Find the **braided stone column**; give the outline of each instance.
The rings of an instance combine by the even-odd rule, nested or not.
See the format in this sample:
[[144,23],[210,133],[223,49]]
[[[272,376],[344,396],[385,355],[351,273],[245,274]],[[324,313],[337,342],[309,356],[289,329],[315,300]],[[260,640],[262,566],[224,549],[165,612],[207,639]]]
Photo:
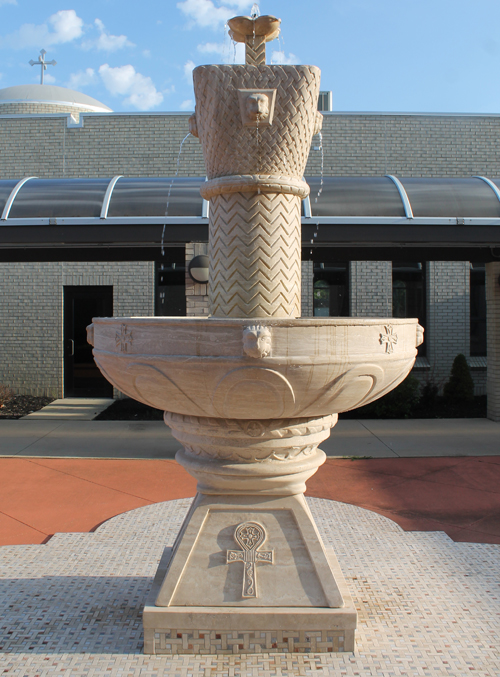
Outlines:
[[209,294],[211,315],[220,317],[300,317],[301,274],[300,198],[294,195],[282,194],[232,193],[218,195],[212,199],[210,225],[210,259]]
[[202,142],[208,179],[201,191],[204,198],[210,200],[209,250],[210,262],[209,294],[210,314],[216,317],[300,317],[301,199],[308,195],[309,188],[302,178],[312,137],[321,127],[321,117],[317,110],[320,79],[320,70],[312,66],[270,66],[266,65],[226,66],[200,66],[194,72],[194,85],[197,104],[192,126]]

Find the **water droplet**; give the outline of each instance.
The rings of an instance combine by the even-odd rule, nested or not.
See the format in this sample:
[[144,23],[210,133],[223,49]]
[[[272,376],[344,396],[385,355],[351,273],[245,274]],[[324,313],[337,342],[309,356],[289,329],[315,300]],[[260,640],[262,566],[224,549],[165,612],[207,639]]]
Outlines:
[[180,161],[183,145],[186,140],[191,136],[190,131],[184,138],[181,142],[177,158],[176,171],[170,182],[168,191],[167,196],[165,212],[165,221],[163,225],[161,240],[161,255],[164,256],[164,239],[166,228],[166,219],[168,216],[170,197],[173,184],[178,175],[180,167]]

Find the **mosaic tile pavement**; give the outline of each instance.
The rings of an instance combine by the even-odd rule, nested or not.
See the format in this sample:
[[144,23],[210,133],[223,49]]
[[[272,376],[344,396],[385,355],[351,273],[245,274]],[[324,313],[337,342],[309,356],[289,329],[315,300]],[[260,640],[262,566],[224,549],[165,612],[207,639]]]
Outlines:
[[118,516],[102,525],[95,533],[57,534],[45,545],[5,546],[0,551],[0,673],[9,677],[161,677],[257,677],[301,675],[379,677],[408,676],[461,677],[468,675],[495,677],[500,676],[500,545],[456,543],[440,532],[406,532],[385,517],[351,505],[320,499],[307,499],[326,544],[334,547],[360,616],[355,654],[266,654],[235,656],[143,656],[142,646],[141,610],[164,546],[172,544],[191,500],[182,499],[144,507]]

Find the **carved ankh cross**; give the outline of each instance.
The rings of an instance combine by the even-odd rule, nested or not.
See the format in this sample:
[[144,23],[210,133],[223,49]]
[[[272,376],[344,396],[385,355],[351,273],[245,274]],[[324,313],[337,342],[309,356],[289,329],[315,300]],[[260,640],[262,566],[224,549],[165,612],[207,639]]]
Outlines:
[[260,524],[253,522],[244,522],[237,527],[234,534],[234,540],[241,548],[241,550],[227,550],[227,563],[242,561],[244,565],[242,595],[243,598],[253,598],[257,596],[256,565],[259,561],[274,564],[274,551],[259,551],[258,549],[266,539],[266,532]]

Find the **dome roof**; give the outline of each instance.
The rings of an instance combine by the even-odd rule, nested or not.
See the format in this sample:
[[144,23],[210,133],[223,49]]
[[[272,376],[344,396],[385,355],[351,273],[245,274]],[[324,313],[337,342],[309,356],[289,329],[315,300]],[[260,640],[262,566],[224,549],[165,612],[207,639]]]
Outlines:
[[26,104],[59,107],[73,107],[79,111],[86,110],[90,112],[113,112],[109,107],[95,99],[83,93],[66,88],[52,85],[30,84],[28,85],[19,85],[0,89],[0,106],[8,104]]

